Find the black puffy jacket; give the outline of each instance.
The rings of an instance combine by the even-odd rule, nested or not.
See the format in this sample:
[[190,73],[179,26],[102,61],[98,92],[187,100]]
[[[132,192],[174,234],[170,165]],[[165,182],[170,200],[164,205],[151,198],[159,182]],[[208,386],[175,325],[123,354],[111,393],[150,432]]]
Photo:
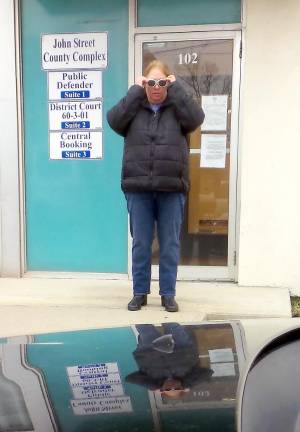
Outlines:
[[196,129],[204,120],[204,112],[193,99],[187,94],[179,83],[176,81],[169,86],[167,97],[161,106],[158,112],[154,113],[150,106],[143,88],[137,85],[133,85],[122,100],[108,112],[107,117],[109,124],[114,131],[125,137],[121,183],[123,192],[165,191],[170,192],[187,192],[189,187],[189,178],[188,169],[189,155],[186,134]]

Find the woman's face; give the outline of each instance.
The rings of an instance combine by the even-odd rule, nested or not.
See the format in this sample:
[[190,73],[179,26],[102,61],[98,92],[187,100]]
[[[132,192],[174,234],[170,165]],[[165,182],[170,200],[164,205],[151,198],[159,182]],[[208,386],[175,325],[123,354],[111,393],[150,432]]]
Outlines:
[[[167,94],[168,81],[165,86],[160,86],[157,82],[154,86],[150,86],[146,82],[145,88],[147,96],[149,103],[154,104],[158,104],[162,103],[166,98]],[[166,80],[166,76],[160,68],[154,67],[150,70],[150,71],[148,75],[146,76],[147,80],[147,81],[152,80]]]

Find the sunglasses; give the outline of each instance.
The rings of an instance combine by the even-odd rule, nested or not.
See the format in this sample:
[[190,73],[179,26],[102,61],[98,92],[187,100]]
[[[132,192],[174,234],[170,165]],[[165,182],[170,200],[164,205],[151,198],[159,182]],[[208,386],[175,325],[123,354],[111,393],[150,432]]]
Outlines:
[[185,390],[181,387],[183,386],[173,386],[175,387],[170,388],[172,387],[164,389],[159,389],[161,393],[163,393],[176,390],[177,391],[183,391]]
[[157,79],[159,80],[154,79],[150,79],[147,81],[147,85],[150,87],[155,87],[153,86],[158,85],[160,87],[164,87],[168,84],[168,80],[166,79]]

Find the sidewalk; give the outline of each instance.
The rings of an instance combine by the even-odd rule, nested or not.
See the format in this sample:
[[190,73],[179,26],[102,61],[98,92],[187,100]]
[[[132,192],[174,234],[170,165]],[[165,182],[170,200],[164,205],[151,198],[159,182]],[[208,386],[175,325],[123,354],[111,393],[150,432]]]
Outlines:
[[152,293],[148,298],[148,305],[138,312],[129,312],[126,307],[132,294],[130,281],[118,280],[72,279],[48,279],[40,278],[6,279],[2,278],[0,282],[0,337],[55,331],[72,330],[94,328],[104,326],[116,326],[137,323],[159,323],[164,321],[195,322],[213,319],[291,317],[291,309],[289,292],[286,288],[248,287],[242,287],[232,283],[190,282],[177,282],[177,300],[181,311],[174,314],[166,312],[160,304],[160,298],[158,294],[158,282],[152,282]]

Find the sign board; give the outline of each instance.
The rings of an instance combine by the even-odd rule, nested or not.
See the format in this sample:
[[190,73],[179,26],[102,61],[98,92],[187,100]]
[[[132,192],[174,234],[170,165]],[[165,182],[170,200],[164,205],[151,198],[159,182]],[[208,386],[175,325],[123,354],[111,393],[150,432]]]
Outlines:
[[41,48],[42,66],[43,70],[53,70],[92,69],[105,69],[107,66],[107,32],[95,32],[93,33],[69,33],[47,34],[42,34]]
[[88,70],[84,71],[70,71],[48,72],[48,98],[52,101],[58,100],[79,99],[90,99],[94,100],[102,97],[102,74],[97,71],[91,71]]
[[79,100],[80,101],[50,102],[48,106],[49,110],[49,130],[72,129],[98,129],[102,128],[102,101],[95,101],[91,102]]
[[103,158],[102,127],[102,74],[101,69],[107,68],[107,32],[92,32],[90,33],[68,33],[46,34],[42,35],[41,45],[42,69],[48,71],[48,107],[50,159],[58,160],[63,159],[99,159]]
[[49,144],[50,142],[50,159],[97,159],[102,158],[102,131],[93,131],[50,131]]
[[103,155],[102,152],[102,71],[70,71],[48,72],[48,99],[50,159],[101,159]]

